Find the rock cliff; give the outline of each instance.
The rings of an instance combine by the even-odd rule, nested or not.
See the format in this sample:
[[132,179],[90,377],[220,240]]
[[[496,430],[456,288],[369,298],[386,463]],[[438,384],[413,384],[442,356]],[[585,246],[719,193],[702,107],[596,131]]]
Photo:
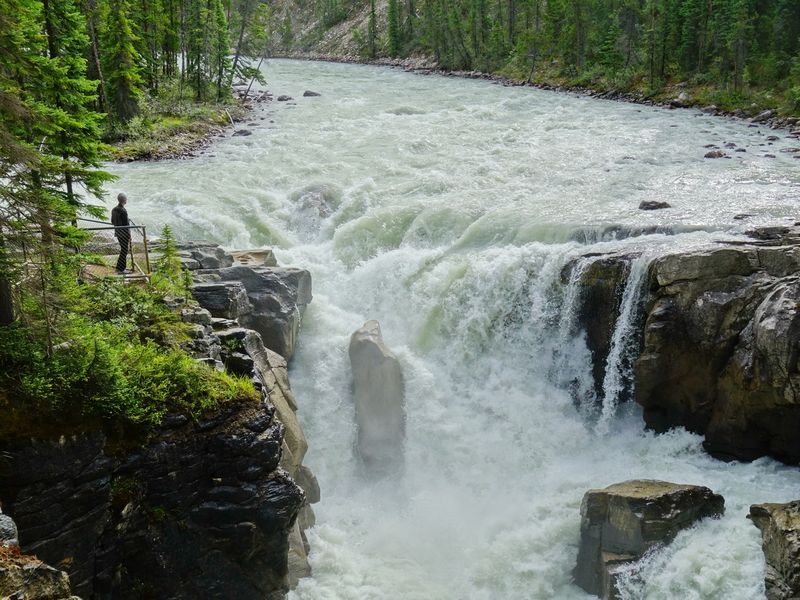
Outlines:
[[[705,448],[716,457],[749,460],[768,455],[796,465],[800,458],[800,372],[800,226],[762,229],[752,232],[750,242],[722,243],[710,248],[680,252],[655,259],[650,265],[642,321],[641,346],[633,365],[633,391],[636,401],[643,406],[646,426],[660,432],[679,425],[705,436]],[[593,357],[593,368],[598,398],[619,303],[619,299],[631,258],[620,254],[597,258],[580,273],[581,297],[578,316]],[[573,263],[566,271],[577,268]]]
[[765,574],[765,583],[767,600],[790,600],[800,597],[800,500],[784,504],[762,504],[750,506],[749,517],[762,533],[762,545],[766,563]]
[[[258,332],[245,328],[233,318],[214,318],[210,312],[197,306],[183,309],[183,319],[192,325],[192,338],[184,347],[198,359],[250,377],[261,392],[261,402],[225,405],[194,420],[179,414],[167,416],[158,430],[146,433],[95,423],[65,426],[63,435],[0,440],[0,504],[17,522],[22,550],[68,573],[73,593],[86,598],[146,598],[173,599],[206,598],[281,599],[290,585],[311,572],[306,559],[307,545],[303,530],[314,523],[310,503],[320,499],[315,477],[302,463],[307,445],[295,414],[297,407],[290,389],[285,359],[266,349]],[[212,247],[209,260],[197,244],[192,249],[197,266],[236,268],[232,256]],[[310,300],[310,277],[305,295]]]

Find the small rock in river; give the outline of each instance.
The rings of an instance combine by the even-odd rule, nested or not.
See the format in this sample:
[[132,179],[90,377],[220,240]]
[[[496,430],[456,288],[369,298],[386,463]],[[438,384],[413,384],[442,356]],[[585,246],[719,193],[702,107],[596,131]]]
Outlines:
[[645,201],[642,201],[639,206],[639,210],[656,210],[670,208],[671,206],[668,202],[649,200]]
[[747,152],[748,151],[744,148],[738,148],[737,147],[736,152],[741,153]]
[[293,97],[286,95],[281,95],[277,97],[277,101],[281,102],[285,102],[293,99],[291,98]]
[[241,130],[236,130],[233,134],[233,136],[247,136],[252,135],[252,131],[245,129],[239,129]]
[[767,141],[779,141],[780,138],[779,137],[774,135],[771,135],[766,138]]
[[304,97],[316,97],[321,95],[320,93],[309,90],[305,90],[303,94]]
[[714,150],[709,152],[704,155],[704,158],[713,159],[722,158],[726,156],[726,155],[723,151],[719,150]]
[[772,158],[773,159],[777,157],[773,154],[765,154],[764,157],[768,158]]

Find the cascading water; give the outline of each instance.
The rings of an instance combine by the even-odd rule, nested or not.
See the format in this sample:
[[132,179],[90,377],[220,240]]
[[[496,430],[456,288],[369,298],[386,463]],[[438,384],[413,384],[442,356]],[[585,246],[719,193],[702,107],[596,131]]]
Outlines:
[[605,376],[603,382],[603,394],[601,415],[597,425],[599,433],[607,433],[612,418],[614,417],[622,395],[630,386],[633,379],[632,365],[637,349],[636,342],[639,336],[640,326],[638,319],[640,314],[643,286],[651,258],[649,254],[643,254],[630,261],[629,272],[624,289],[606,363]]
[[[704,454],[699,437],[679,430],[658,436],[644,431],[634,407],[615,416],[612,407],[625,383],[647,259],[635,260],[624,292],[604,387],[607,410],[601,428],[574,400],[591,396],[590,354],[575,319],[581,269],[606,252],[653,257],[740,234],[736,213],[752,213],[751,225],[793,216],[798,162],[779,152],[776,159],[762,158],[765,134],[740,124],[689,112],[673,112],[449,78],[423,77],[386,69],[273,60],[265,69],[272,91],[297,96],[296,104],[270,106],[253,116],[254,135],[218,141],[209,154],[192,161],[113,166],[135,219],[153,228],[167,221],[183,239],[206,239],[235,248],[274,245],[280,263],[308,268],[314,277],[314,300],[308,308],[291,375],[310,449],[306,459],[323,487],[315,526],[309,533],[314,574],[291,593],[292,600],[436,599],[449,600],[586,598],[571,582],[578,537],[580,501],[585,490],[638,476],[707,485],[726,497],[726,516],[681,534],[669,547],[651,556],[622,586],[626,598],[752,599],[764,594],[759,532],[744,518],[750,503],[793,499],[800,483],[797,471],[764,458],[751,464],[723,464]],[[353,451],[355,431],[347,348],[350,334],[369,318],[379,319],[387,343],[399,356],[406,374],[407,435],[402,478],[374,481],[362,476]],[[703,143],[728,141],[749,149],[732,160],[702,161]],[[651,213],[636,210],[640,199],[667,199],[676,209]],[[307,87],[323,93],[319,98],[299,98]],[[572,263],[572,276],[564,283],[562,272]]]

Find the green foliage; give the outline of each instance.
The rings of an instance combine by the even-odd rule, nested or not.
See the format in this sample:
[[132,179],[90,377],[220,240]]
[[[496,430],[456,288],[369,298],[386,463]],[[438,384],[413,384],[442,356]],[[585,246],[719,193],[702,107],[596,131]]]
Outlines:
[[[794,0],[562,0],[462,0],[389,0],[385,17],[386,33],[383,51],[391,56],[430,55],[445,69],[479,69],[543,82],[638,92],[655,95],[672,93],[671,86],[681,82],[707,96],[710,88],[731,100],[740,99],[732,107],[750,109],[750,100],[767,102],[751,109],[778,105],[785,111],[797,114],[796,88],[800,87],[800,75],[791,68],[800,53],[800,2]],[[362,9],[370,11],[366,31],[355,36],[362,55],[376,56],[373,0],[360,0]],[[316,0],[317,12],[339,0]],[[301,41],[302,45],[315,42],[310,37]]]
[[[153,285],[162,292],[166,293],[187,294],[187,282],[177,249],[174,236],[169,225],[165,224],[162,229],[158,249],[160,254],[155,263],[155,268],[152,278]],[[188,281],[192,281],[190,276]]]
[[389,44],[388,49],[391,56],[396,56],[400,53],[401,45],[399,15],[398,11],[397,0],[389,0],[387,17],[388,23],[387,28],[389,39]]
[[48,415],[123,421],[146,426],[157,425],[165,414],[177,412],[195,417],[226,402],[257,399],[258,395],[248,380],[221,373],[195,360],[177,347],[185,326],[161,300],[159,295],[147,289],[108,280],[82,288],[70,314],[62,320],[57,339],[51,349],[33,329],[20,323],[0,328],[0,393],[14,400],[14,408],[48,419]]

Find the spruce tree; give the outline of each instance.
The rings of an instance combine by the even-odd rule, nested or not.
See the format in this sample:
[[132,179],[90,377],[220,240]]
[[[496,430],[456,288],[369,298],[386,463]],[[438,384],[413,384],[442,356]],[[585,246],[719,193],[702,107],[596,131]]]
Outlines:
[[135,39],[128,16],[128,4],[126,0],[112,0],[109,4],[108,21],[105,34],[105,66],[109,89],[109,100],[111,105],[113,118],[124,124],[139,113],[139,103],[142,96],[142,80],[139,67],[140,57],[135,47]]

